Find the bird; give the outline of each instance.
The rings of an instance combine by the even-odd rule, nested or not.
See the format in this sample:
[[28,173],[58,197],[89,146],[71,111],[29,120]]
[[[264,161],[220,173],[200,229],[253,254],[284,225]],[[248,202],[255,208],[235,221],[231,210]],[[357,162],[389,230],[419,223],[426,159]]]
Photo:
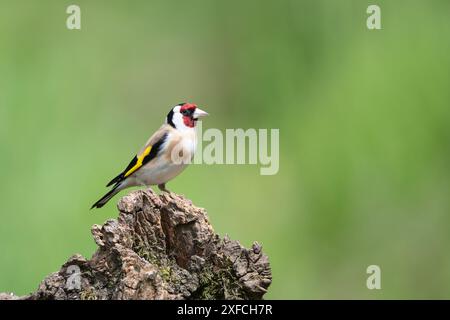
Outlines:
[[140,150],[134,157],[125,169],[105,186],[113,188],[92,205],[91,209],[96,208],[101,208],[120,191],[127,188],[137,186],[145,186],[145,187],[157,185],[161,192],[170,192],[166,187],[166,183],[180,174],[186,167],[194,155],[197,145],[197,140],[195,128],[198,120],[203,117],[209,114],[202,110],[193,103],[180,103],[171,108],[165,119],[164,124],[151,136]]

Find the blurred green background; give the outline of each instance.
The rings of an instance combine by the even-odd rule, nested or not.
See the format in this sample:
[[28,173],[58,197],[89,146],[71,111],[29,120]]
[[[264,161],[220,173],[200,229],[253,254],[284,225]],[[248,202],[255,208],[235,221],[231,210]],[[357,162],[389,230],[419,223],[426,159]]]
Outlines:
[[[248,246],[257,239],[270,257],[274,280],[266,297],[275,299],[354,298],[450,298],[450,169],[450,2],[446,0],[363,1],[355,0],[210,1],[206,0],[176,1],[32,1],[0,0],[0,178],[0,290],[23,294],[34,291],[45,276],[56,270],[75,252],[90,258],[96,247],[90,233],[91,225],[117,216],[117,197],[101,210],[89,211],[90,205],[106,192],[105,183],[122,170],[151,133],[160,125],[171,106],[182,101],[196,102],[211,114],[202,128],[280,128],[280,172],[273,176],[260,176],[258,165],[193,165],[168,185],[173,191],[184,194],[206,209],[216,230]],[[366,26],[368,4],[379,4],[382,14],[382,31],[369,31]],[[66,30],[67,6],[75,3],[81,7],[82,30]],[[381,290],[366,289],[366,267],[373,264],[381,266]]]

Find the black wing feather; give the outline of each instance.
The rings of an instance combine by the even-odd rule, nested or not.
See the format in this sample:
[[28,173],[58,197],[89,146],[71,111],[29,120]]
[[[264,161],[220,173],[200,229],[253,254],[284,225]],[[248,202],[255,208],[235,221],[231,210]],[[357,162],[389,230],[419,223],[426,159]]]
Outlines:
[[[153,145],[148,155],[144,157],[141,167],[145,165],[145,164],[149,162],[157,156],[160,150],[162,145],[165,141],[167,137],[167,133],[166,133]],[[135,156],[128,165],[123,172],[122,172],[108,183],[107,186],[108,187],[114,184],[117,184],[124,180],[126,172],[127,172],[137,164],[138,158],[139,157]],[[138,168],[135,172],[139,170],[141,168]]]
[[108,187],[114,184],[123,180],[125,173],[132,168],[136,164],[138,159],[136,155],[131,161],[124,171],[122,172],[109,182],[106,186],[107,187]]

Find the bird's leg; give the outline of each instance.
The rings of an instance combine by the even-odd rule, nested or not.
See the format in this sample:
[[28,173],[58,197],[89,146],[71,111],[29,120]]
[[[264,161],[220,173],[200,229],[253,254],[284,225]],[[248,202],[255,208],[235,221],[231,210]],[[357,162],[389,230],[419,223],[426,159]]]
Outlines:
[[163,192],[165,192],[170,193],[170,192],[167,188],[166,190],[165,183],[161,183],[163,184],[158,184],[158,188]]

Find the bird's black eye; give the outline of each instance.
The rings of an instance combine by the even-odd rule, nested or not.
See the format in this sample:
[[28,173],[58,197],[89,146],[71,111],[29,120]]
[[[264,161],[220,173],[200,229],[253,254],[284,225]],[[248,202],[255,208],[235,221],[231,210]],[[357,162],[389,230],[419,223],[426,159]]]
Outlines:
[[186,109],[180,112],[185,116],[191,116],[193,114],[194,110],[190,109]]

